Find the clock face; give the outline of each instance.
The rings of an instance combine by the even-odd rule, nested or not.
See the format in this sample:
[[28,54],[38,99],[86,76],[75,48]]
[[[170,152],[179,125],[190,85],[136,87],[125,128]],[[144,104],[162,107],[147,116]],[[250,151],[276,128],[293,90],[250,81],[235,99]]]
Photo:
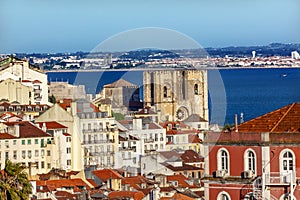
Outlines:
[[179,109],[178,109],[176,113],[176,117],[180,120],[183,120],[185,116],[185,114],[183,110]]

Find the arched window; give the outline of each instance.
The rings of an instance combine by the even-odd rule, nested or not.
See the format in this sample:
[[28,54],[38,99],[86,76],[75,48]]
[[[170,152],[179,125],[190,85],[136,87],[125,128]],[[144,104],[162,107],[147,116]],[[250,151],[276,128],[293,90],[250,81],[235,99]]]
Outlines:
[[281,173],[288,173],[294,171],[295,171],[295,155],[293,151],[289,149],[285,149],[281,151],[280,156],[280,169]]
[[228,151],[224,148],[221,148],[218,152],[217,156],[218,166],[217,165],[218,170],[225,170],[228,175],[229,173],[229,155]]
[[249,149],[245,151],[244,156],[244,170],[247,171],[252,171],[255,175],[256,171],[256,157],[255,152],[251,149]]
[[284,168],[281,168],[285,171],[292,171],[294,167],[293,164],[293,156],[291,152],[288,151],[283,154],[283,158],[282,161],[283,159],[282,166]]
[[229,194],[227,192],[223,191],[219,193],[217,199],[218,200],[230,200],[231,199]]
[[168,90],[167,92],[167,87],[165,85],[163,88],[163,95],[165,99],[167,96]]
[[221,156],[221,169],[226,169],[227,171],[228,167],[228,155],[226,151],[222,151]]
[[197,95],[200,93],[197,91],[199,91],[198,88],[198,84],[195,84],[194,87],[194,94]]

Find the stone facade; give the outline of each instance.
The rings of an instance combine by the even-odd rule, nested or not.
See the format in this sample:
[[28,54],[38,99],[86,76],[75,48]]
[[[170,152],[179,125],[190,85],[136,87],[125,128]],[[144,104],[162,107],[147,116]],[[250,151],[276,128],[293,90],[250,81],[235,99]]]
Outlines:
[[189,115],[196,114],[208,121],[208,100],[207,77],[207,70],[170,70],[168,71],[145,71],[143,76],[144,76],[143,84],[144,86],[144,106],[153,106],[157,111],[161,111],[162,116],[161,120],[170,120],[174,121],[177,120],[181,121],[186,119]]

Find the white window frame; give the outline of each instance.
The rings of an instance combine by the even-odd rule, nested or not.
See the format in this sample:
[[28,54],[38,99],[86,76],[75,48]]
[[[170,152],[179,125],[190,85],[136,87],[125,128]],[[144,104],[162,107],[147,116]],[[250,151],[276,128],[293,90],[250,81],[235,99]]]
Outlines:
[[[294,152],[290,149],[283,149],[280,153],[279,157],[280,173],[286,173],[292,171],[293,171],[295,175],[296,165],[296,157]],[[288,152],[292,154],[293,169],[291,171],[290,169],[284,170],[283,164],[284,160],[285,160],[283,156],[284,156],[285,152],[286,153]]]
[[[227,170],[227,175],[231,174],[230,173],[230,155],[227,149],[225,148],[220,148],[217,153],[217,169],[220,170],[225,170],[223,169]],[[227,153],[227,169],[223,167],[222,166],[222,153],[223,151]]]
[[[222,191],[218,194],[217,199],[218,200],[231,200],[231,198],[229,194],[225,191]],[[224,194],[225,195],[226,195],[228,199],[224,199],[222,198]]]
[[[253,149],[249,148],[245,150],[244,155],[244,171],[251,171],[249,170],[253,171],[253,172],[256,176],[257,172],[257,157],[256,153]],[[249,169],[249,152],[252,152],[254,156],[254,169]]]

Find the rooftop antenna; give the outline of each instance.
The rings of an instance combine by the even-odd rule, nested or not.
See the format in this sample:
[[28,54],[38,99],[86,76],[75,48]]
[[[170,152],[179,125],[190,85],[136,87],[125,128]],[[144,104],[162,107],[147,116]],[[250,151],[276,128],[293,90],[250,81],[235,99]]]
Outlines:
[[240,123],[244,123],[244,113],[241,113],[240,116]]
[[235,116],[235,132],[238,132],[238,117],[236,113]]

